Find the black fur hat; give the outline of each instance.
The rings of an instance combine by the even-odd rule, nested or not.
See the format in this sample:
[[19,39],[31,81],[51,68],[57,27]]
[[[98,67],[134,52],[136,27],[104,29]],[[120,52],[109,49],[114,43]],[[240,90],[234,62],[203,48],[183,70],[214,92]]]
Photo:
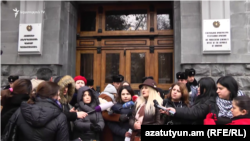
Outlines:
[[8,82],[11,83],[15,82],[18,78],[19,80],[19,76],[9,76],[8,78]]
[[186,76],[195,76],[196,73],[194,69],[192,68],[190,69],[185,69],[185,72]]
[[94,80],[92,79],[87,79],[87,86],[93,86],[94,82]]
[[119,74],[120,75],[113,76],[112,78],[113,82],[120,82],[124,81],[124,76],[123,76]]
[[186,72],[177,72],[176,74],[176,78],[179,79],[187,79],[187,77],[185,73]]

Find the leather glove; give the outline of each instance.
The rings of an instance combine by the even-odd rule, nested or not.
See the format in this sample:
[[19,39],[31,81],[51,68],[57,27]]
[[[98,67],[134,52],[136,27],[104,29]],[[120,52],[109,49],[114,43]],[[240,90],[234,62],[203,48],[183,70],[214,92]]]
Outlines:
[[95,132],[101,132],[101,127],[97,124],[90,124],[90,129]]
[[129,117],[125,114],[121,114],[119,119],[121,122],[125,122],[129,120]]

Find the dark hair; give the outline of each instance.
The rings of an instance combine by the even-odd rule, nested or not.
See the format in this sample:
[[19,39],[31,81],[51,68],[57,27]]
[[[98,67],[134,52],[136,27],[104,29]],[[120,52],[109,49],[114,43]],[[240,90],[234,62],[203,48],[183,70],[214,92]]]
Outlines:
[[45,81],[49,81],[52,76],[52,70],[48,68],[40,68],[37,72],[37,79],[44,80]]
[[[213,79],[210,77],[205,77],[201,78],[198,82],[198,83],[200,86],[200,95],[196,98],[198,99],[194,101],[196,102],[198,102],[202,99],[203,100],[205,100],[210,97],[215,97],[216,95],[216,85],[214,79]],[[204,91],[205,89],[205,93]]]
[[220,77],[217,81],[217,85],[218,83],[227,88],[230,92],[229,100],[233,100],[236,96],[237,98],[238,89],[238,85],[235,79],[231,76],[222,76],[224,77]]
[[[90,89],[87,89],[89,90],[83,91],[82,98],[83,103],[84,101],[83,102],[84,93],[87,91],[88,91],[91,97],[91,102],[89,103],[94,103],[94,106],[96,106],[100,104],[95,95],[94,96],[94,92]],[[93,108],[94,108],[94,107],[93,106]]]
[[117,90],[118,92],[120,88],[121,89],[122,88],[124,83],[128,83],[131,88],[131,84],[130,86],[129,82],[125,81],[122,81],[120,85]]
[[170,91],[169,92],[165,97],[165,98],[172,99],[171,95],[172,91],[172,90],[176,85],[179,86],[180,90],[182,95],[180,100],[188,106],[189,106],[189,95],[186,85],[184,83],[176,82],[178,83],[174,83],[171,87]]
[[13,84],[13,91],[12,93],[9,89],[3,90],[1,92],[1,104],[4,105],[6,100],[7,99],[13,96],[13,94],[25,94],[30,95],[32,92],[32,84],[30,80],[28,79],[20,79],[16,80]]
[[134,97],[134,92],[130,86],[122,86],[118,91],[118,95],[116,99],[117,102],[120,103],[124,103],[121,98],[121,94],[124,89],[126,89],[128,92],[129,93],[131,94],[131,99],[133,95]]
[[37,86],[36,93],[34,94],[30,94],[30,98],[27,103],[32,104],[36,103],[35,102],[35,97],[38,96],[43,99],[46,98],[52,98],[56,95],[58,94],[58,89],[59,91],[60,87],[57,83],[46,81],[45,81],[41,83]]
[[162,99],[164,99],[164,92],[161,88],[157,88],[158,92],[159,92]]
[[247,112],[247,114],[250,114],[250,97],[248,96],[238,96],[233,99],[235,102],[236,106],[238,106],[240,110],[244,110],[244,108]]

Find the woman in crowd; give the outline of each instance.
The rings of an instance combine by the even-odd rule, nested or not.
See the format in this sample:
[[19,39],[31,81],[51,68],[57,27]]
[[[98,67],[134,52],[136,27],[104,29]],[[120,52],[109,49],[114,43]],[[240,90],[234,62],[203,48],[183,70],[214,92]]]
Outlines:
[[[211,111],[208,110],[212,108],[209,107],[214,107],[215,103],[216,91],[216,87],[215,83],[213,79],[209,77],[203,77],[205,78],[201,78],[198,83],[198,95],[193,105],[190,106],[192,107],[185,107],[179,108],[181,107],[174,108],[170,107],[166,109],[169,110],[171,110],[174,114],[172,115],[174,120],[176,118],[182,120],[187,120],[191,122],[188,124],[203,124],[203,120],[205,119],[207,114]],[[163,113],[170,115],[168,111],[167,112],[165,111],[159,110]]]
[[216,119],[216,123],[217,125],[222,124],[222,125],[226,124],[231,123],[231,119],[233,118],[233,115],[231,111],[232,107],[232,100],[238,96],[241,96],[239,92],[238,94],[238,85],[235,79],[231,76],[224,76],[220,78],[219,78],[217,82],[217,92],[218,96],[216,98],[216,104],[214,109],[215,110],[211,112],[214,113],[217,120]]
[[159,104],[160,105],[162,105],[163,100],[162,99],[157,92],[156,82],[154,80],[150,79],[146,79],[143,83],[144,84],[139,85],[141,96],[137,98],[135,105],[132,111],[132,116],[129,121],[130,127],[133,130],[131,138],[132,141],[140,139],[141,133],[141,125],[159,125],[163,124],[163,122],[160,117],[160,113],[159,110],[154,107],[154,102],[152,101],[156,100]]
[[[166,95],[166,97],[163,102],[163,106],[167,107],[180,108],[189,107],[189,94],[185,84],[183,83],[178,82],[178,83],[173,84],[171,88],[170,93]],[[164,123],[168,125],[176,125],[185,124],[189,124],[191,123],[187,120],[182,119],[174,118],[165,114],[163,114],[162,117],[164,119]],[[164,113],[163,111],[162,113]]]
[[86,85],[87,83],[87,81],[85,77],[81,76],[77,76],[74,78],[75,84],[75,92],[70,103],[74,108],[75,106],[75,105],[77,102],[77,92],[79,89],[80,88]]
[[90,112],[84,119],[77,119],[74,123],[74,131],[73,133],[75,138],[79,137],[84,141],[100,140],[100,136],[102,131],[104,127],[104,121],[101,112],[91,112],[95,110],[95,107],[99,105],[99,102],[96,96],[94,95],[95,91],[90,88],[86,86],[82,87],[78,90],[77,98],[77,101],[79,105],[78,111]]
[[13,88],[9,87],[11,88],[4,90],[1,91],[1,106],[3,106],[3,108],[1,112],[1,133],[3,134],[5,127],[11,117],[20,106],[22,102],[22,101],[26,101],[28,100],[32,90],[32,85],[30,80],[28,79],[17,79],[13,84]]
[[[239,97],[235,97],[232,102],[232,107],[231,111],[233,116],[232,121],[232,122],[225,125],[250,125],[250,98],[247,96],[237,96]],[[214,114],[213,113],[209,113],[211,114],[208,114],[206,119],[204,121],[204,125],[216,125],[216,118],[214,118]]]
[[69,131],[70,139],[73,139],[73,132],[72,134],[73,128],[73,121],[74,121],[78,118],[85,118],[87,115],[87,113],[83,112],[77,112],[73,106],[68,103],[70,102],[75,91],[75,84],[74,80],[71,76],[67,75],[63,76],[60,76],[56,78],[55,78],[54,82],[58,84],[60,87],[60,102],[62,106],[63,113],[66,115],[68,122],[68,127]]
[[[43,82],[38,85],[35,96],[34,94],[30,94],[30,99],[26,102],[22,102],[21,106],[17,111],[13,116],[18,116],[16,124],[16,130],[15,137],[16,135],[16,140],[21,141],[27,140],[38,141],[65,141],[69,140],[68,128],[67,123],[67,118],[63,113],[59,105],[56,101],[60,99],[59,92],[59,87],[56,83],[52,82]],[[18,115],[18,110],[21,112]]]
[[[113,105],[111,109],[114,113],[121,114],[127,114],[128,116],[128,117],[132,115],[132,108],[134,105],[130,103],[134,103],[132,100],[133,95],[134,97],[134,91],[130,88],[132,87],[126,86],[124,86],[120,88],[118,92],[117,102],[114,106]],[[129,129],[129,121],[121,122],[116,122],[108,121],[107,123],[112,132],[113,136],[113,141],[124,141],[125,137],[130,137],[130,135],[131,134],[127,133]],[[130,106],[127,106],[128,105]]]

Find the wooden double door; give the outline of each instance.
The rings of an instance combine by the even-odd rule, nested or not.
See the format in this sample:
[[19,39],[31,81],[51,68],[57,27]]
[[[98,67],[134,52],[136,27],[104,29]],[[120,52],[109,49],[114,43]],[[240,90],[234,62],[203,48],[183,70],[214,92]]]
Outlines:
[[78,49],[76,56],[76,75],[81,75],[89,79],[94,79],[94,88],[98,91],[103,91],[107,84],[112,82],[112,76],[115,75],[120,74],[124,76],[124,80],[130,83],[131,87],[135,90],[139,90],[139,86],[142,82],[142,78],[146,76],[152,76],[156,82],[158,87],[164,90],[168,90],[174,79],[173,71],[173,49],[155,49],[153,52],[148,49],[142,49],[138,48],[128,49],[126,48],[101,50],[97,49]]

